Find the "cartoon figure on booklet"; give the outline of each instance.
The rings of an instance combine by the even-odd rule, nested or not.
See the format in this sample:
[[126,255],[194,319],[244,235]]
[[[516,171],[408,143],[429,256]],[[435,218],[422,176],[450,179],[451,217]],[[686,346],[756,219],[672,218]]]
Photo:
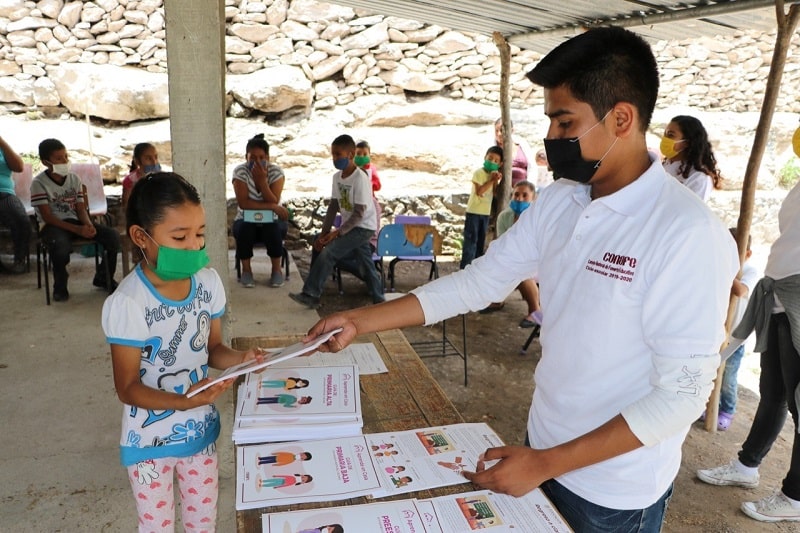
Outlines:
[[400,488],[408,485],[413,482],[412,478],[408,476],[403,476],[399,478],[395,478],[394,476],[390,476],[390,478],[396,488]]
[[257,405],[274,404],[278,404],[286,408],[293,408],[297,407],[297,404],[303,405],[311,403],[312,397],[310,396],[303,396],[299,398],[289,394],[279,394],[268,397],[257,397]]
[[447,468],[459,474],[467,465],[462,463],[463,458],[460,456],[455,457],[453,462],[439,461],[438,460],[437,464],[445,468]]
[[275,454],[266,456],[257,456],[257,465],[284,466],[292,463],[296,460],[307,461],[312,459],[312,454],[308,452],[303,452],[296,454],[289,452],[277,451]]
[[256,481],[256,488],[259,492],[261,488],[277,488],[275,489],[300,485],[309,483],[313,481],[313,477],[311,475],[303,474],[294,474],[292,475],[283,475],[273,476],[269,478],[262,478],[261,476],[257,476]]
[[302,378],[292,377],[288,377],[284,379],[268,380],[262,380],[261,385],[262,388],[282,388],[285,390],[290,390],[303,388],[307,388],[309,385],[309,381]]

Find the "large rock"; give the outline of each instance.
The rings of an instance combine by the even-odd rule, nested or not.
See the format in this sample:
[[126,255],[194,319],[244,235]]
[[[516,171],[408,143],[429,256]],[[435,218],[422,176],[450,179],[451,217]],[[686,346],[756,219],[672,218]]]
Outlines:
[[302,69],[289,66],[279,66],[260,70],[251,74],[227,76],[227,86],[229,91],[243,106],[267,113],[278,113],[294,108],[309,108],[313,98],[313,91],[310,80],[306,77]]
[[443,83],[429,79],[424,73],[415,72],[411,72],[403,68],[398,68],[397,70],[381,72],[379,76],[387,85],[399,87],[400,89],[415,92],[439,92],[443,87]]
[[393,127],[443,125],[482,125],[491,124],[499,111],[487,106],[465,101],[456,101],[446,98],[436,97],[410,105],[403,103],[390,103],[386,105],[373,107],[374,112],[363,118],[363,126]]
[[441,54],[448,54],[473,49],[476,43],[470,38],[459,32],[453,31],[448,31],[427,44],[426,49],[435,51]]
[[13,21],[18,20],[28,15],[29,11],[30,11],[23,1],[19,0],[0,0],[0,17],[9,19]]
[[341,45],[345,50],[356,49],[372,49],[389,40],[388,31],[388,24],[384,22],[369,27],[363,31],[347,37],[343,39]]
[[29,16],[9,23],[6,28],[6,32],[11,32],[31,29],[46,28],[51,28],[57,25],[56,21],[39,17],[31,17]]
[[56,106],[60,105],[60,99],[57,91],[52,81],[46,77],[41,77],[36,79],[33,85],[33,93],[35,105],[39,107]]
[[272,35],[278,32],[278,28],[271,26],[235,23],[229,28],[230,32],[235,36],[246,41],[257,44],[263,43],[265,41]]
[[0,77],[0,101],[5,102],[16,102],[31,107],[34,103],[33,81],[30,79],[26,80],[22,80],[9,76]]
[[169,117],[168,93],[168,79],[166,74],[145,72],[135,68],[118,67],[113,65],[68,64],[49,69],[48,73],[55,86],[61,101],[74,115],[88,113],[93,116],[116,121],[127,122],[148,119]]
[[355,15],[353,9],[311,0],[293,0],[289,8],[287,15],[288,19],[303,23],[324,21],[330,21],[351,20]]
[[342,70],[349,63],[349,58],[343,55],[341,56],[332,56],[320,62],[312,68],[312,73],[314,81],[320,81],[330,77]]

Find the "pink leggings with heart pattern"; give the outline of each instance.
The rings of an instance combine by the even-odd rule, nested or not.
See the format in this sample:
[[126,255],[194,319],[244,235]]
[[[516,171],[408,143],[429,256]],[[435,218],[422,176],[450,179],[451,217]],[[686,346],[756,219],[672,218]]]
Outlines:
[[[173,533],[175,526],[175,507],[173,485],[174,476],[177,475],[181,504],[181,519],[186,532],[214,532],[216,527],[218,492],[218,460],[216,450],[209,455],[206,451],[190,457],[170,457],[151,460],[127,467],[129,479],[136,501],[140,533],[148,532]],[[140,464],[149,476],[140,475]]]

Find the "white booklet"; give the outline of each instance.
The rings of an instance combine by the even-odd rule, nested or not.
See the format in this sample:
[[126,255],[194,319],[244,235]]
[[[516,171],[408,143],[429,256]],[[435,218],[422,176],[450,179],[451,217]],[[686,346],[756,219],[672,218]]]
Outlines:
[[463,470],[476,471],[478,458],[489,448],[504,445],[499,436],[485,423],[463,423],[453,425],[365,435],[370,449],[372,459],[378,470],[384,490],[390,495],[465,483],[469,482],[462,475]]
[[216,378],[201,386],[187,394],[187,397],[191,397],[219,382],[227,380],[237,376],[256,371],[279,362],[316,350],[319,346],[326,342],[334,335],[342,331],[339,327],[338,329],[325,333],[306,343],[300,342],[276,351],[269,352],[260,363],[255,360],[248,361],[228,368],[224,371]]
[[408,499],[404,500],[337,507],[266,514],[262,514],[262,532],[267,533],[314,533],[356,532],[426,533],[424,521],[416,505],[416,500]]
[[237,419],[272,419],[283,417],[298,422],[318,420],[330,420],[334,418],[349,419],[361,412],[358,368],[352,366],[334,366],[330,367],[295,367],[271,368],[259,374],[248,374],[238,397],[236,415]]
[[363,436],[326,440],[289,442],[237,447],[236,510],[309,502],[337,501],[372,494],[380,490],[380,482],[370,457],[370,451]]
[[[573,531],[550,501],[539,488],[534,490],[519,498],[484,490],[466,493],[449,495],[425,500],[432,503],[435,514],[434,525],[427,523],[428,532],[454,533],[482,529],[489,529],[493,532],[522,533],[565,533]],[[420,509],[426,509],[420,504]],[[428,514],[424,512],[426,519]]]

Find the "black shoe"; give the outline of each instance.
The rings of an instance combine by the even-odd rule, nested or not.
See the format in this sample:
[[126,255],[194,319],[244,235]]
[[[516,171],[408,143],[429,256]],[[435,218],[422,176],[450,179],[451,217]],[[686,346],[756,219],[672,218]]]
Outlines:
[[53,288],[53,300],[57,302],[61,302],[69,300],[69,295],[68,291],[65,286],[64,288]]
[[112,293],[117,288],[118,284],[115,280],[111,280],[110,284],[106,282],[104,278],[96,275],[93,280],[93,285],[96,287],[108,290],[109,293]]
[[305,293],[301,292],[302,293],[289,293],[290,298],[295,301],[312,309],[316,309],[320,307],[320,298],[315,298]]
[[24,261],[15,261],[9,268],[8,266],[8,271],[13,274],[22,274],[28,272],[28,267]]

